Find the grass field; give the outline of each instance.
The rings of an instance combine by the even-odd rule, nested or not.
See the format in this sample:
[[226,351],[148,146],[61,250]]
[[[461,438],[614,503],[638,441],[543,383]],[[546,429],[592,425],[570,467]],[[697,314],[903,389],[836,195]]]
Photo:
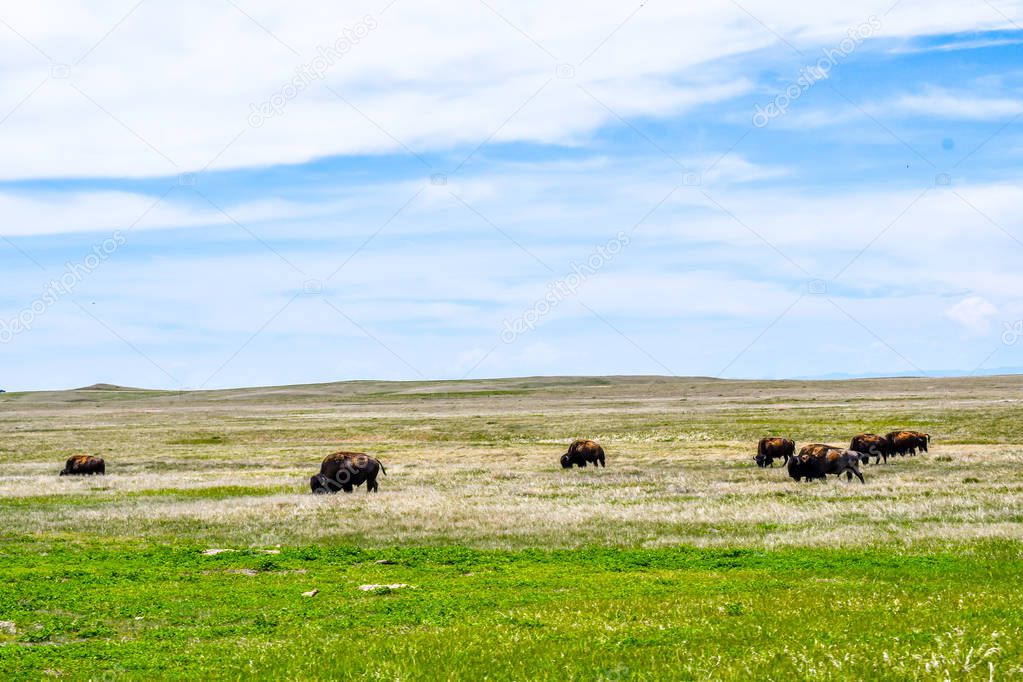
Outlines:
[[[1023,377],[870,380],[843,382],[751,382],[633,377],[402,383],[369,382],[192,393],[155,392],[102,386],[65,392],[0,395],[0,678],[132,679],[175,678],[432,679],[1007,679],[1023,677]],[[793,483],[781,468],[760,471],[752,463],[756,439],[767,434],[845,445],[855,433],[904,427],[930,432],[934,444],[928,454],[863,468],[867,482]],[[388,467],[378,495],[312,496],[307,481],[324,455],[341,447],[373,453]],[[608,469],[561,470],[557,460],[571,438],[597,437],[608,451]],[[107,460],[107,477],[57,478],[66,456],[97,453]]]

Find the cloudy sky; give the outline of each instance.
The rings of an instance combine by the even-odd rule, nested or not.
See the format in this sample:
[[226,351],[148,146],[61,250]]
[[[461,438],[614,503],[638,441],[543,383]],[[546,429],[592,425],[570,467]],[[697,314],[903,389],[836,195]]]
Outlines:
[[561,2],[477,0],[270,3],[259,0],[0,1],[0,260],[0,386],[9,390],[74,387],[99,382],[162,388],[225,387],[358,379],[466,378],[550,374],[663,374],[769,378],[990,371],[1023,364],[1023,0],[837,2]]

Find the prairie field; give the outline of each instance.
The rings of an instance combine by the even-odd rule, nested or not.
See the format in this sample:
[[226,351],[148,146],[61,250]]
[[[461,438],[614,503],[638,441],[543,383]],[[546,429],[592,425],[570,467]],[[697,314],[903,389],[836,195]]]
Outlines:
[[[365,382],[182,393],[99,386],[74,391],[0,394],[0,676],[5,678],[126,679],[751,679],[1012,679],[1023,674],[1023,376],[978,378],[768,382],[656,377],[535,378],[449,382]],[[768,434],[847,446],[853,434],[914,428],[932,434],[931,452],[862,468],[866,481],[794,483],[781,466],[759,470],[752,461],[757,439]],[[386,468],[378,494],[311,495],[308,482],[324,455],[343,448],[377,456]],[[608,454],[607,469],[561,469],[557,459],[577,436],[600,440]],[[57,477],[65,459],[74,454],[99,454],[108,464],[103,477]]]

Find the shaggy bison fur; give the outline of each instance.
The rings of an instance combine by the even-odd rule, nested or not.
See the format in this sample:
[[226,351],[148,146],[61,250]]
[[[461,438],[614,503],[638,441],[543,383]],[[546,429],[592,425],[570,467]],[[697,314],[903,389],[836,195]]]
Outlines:
[[865,480],[859,470],[860,454],[843,448],[820,444],[812,444],[803,448],[797,456],[790,457],[787,466],[790,477],[797,481],[804,479],[808,482],[817,479],[826,479],[827,474],[833,474],[839,476],[846,474],[847,480],[851,480],[854,474],[863,484]]
[[98,457],[85,455],[77,455],[69,458],[66,462],[65,468],[59,472],[59,476],[72,475],[92,475],[96,474],[101,475],[105,475],[105,463],[103,459]]
[[756,463],[760,467],[772,467],[774,459],[783,459],[783,463],[786,465],[790,457],[794,455],[795,451],[795,441],[786,438],[768,437],[759,440],[757,454],[754,458]]
[[320,472],[310,478],[310,485],[312,492],[318,494],[335,493],[339,491],[350,493],[358,486],[365,482],[367,487],[367,492],[378,492],[378,485],[376,479],[380,472],[387,473],[380,461],[363,453],[345,452],[336,452],[325,457],[321,464]]
[[903,456],[907,454],[911,455],[915,455],[918,449],[922,452],[927,452],[930,439],[930,435],[915,431],[905,430],[891,432],[886,436],[890,445],[890,454],[896,454]]
[[563,468],[568,469],[574,466],[584,467],[589,463],[595,466],[605,467],[605,454],[603,449],[599,444],[592,440],[576,440],[569,447],[567,452],[561,457],[560,461]]
[[854,437],[851,442],[849,449],[862,454],[861,462],[867,465],[871,456],[875,457],[875,464],[879,464],[882,459],[887,463],[887,459],[890,454],[890,443],[887,437],[874,434],[861,434]]

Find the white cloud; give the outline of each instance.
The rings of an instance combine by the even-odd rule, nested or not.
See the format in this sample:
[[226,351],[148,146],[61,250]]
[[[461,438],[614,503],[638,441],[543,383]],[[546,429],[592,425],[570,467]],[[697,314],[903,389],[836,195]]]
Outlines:
[[981,296],[972,296],[962,300],[945,311],[946,316],[963,326],[971,335],[982,336],[990,332],[992,320],[999,315],[998,308]]
[[889,51],[893,54],[917,54],[931,52],[948,52],[999,47],[1021,44],[1023,41],[1015,39],[1001,39],[993,38],[989,39],[959,40],[932,45],[912,46],[900,46]]
[[[646,3],[623,25],[636,8],[607,0],[597,3],[491,2],[506,21],[482,4],[443,0],[423,6],[401,0],[376,18],[378,25],[317,82],[289,102],[282,113],[256,130],[246,126],[251,104],[263,102],[294,77],[294,69],[311,62],[318,46],[332,44],[345,29],[382,10],[379,2],[309,2],[285,9],[266,0],[248,0],[243,7],[266,31],[226,2],[142,3],[74,0],[34,4],[31,10],[7,0],[0,4],[0,13],[49,59],[8,30],[0,33],[5,62],[0,74],[0,140],[5,156],[0,178],[169,176],[211,164],[216,169],[295,163],[329,155],[401,151],[401,146],[380,128],[417,151],[445,150],[457,145],[474,146],[483,140],[576,143],[616,117],[576,87],[581,84],[620,116],[664,117],[747,91],[751,86],[739,66],[721,67],[724,60],[780,44],[770,32],[731,3]],[[883,14],[889,2],[870,8],[832,1],[808,7],[804,3],[748,1],[743,5],[762,22],[806,49],[836,43],[872,13]],[[891,38],[1003,28],[1006,22],[987,7],[944,0],[922,6],[906,0],[883,20],[881,36]],[[70,79],[50,78],[53,66],[70,64]],[[554,78],[560,63],[574,65],[574,78]],[[1023,1],[1000,6],[1007,16],[1021,13]],[[324,84],[344,96],[358,111],[336,97]]]
[[176,228],[228,223],[228,219],[211,207],[193,209],[176,201],[171,197],[159,202],[154,197],[128,192],[101,191],[97,192],[34,192],[30,193],[0,192],[0,212],[4,217],[3,233],[8,237],[49,235],[82,232],[101,232],[118,229],[125,230],[134,225],[134,229]]
[[[985,96],[971,90],[954,91],[946,88],[928,87],[918,92],[906,93],[880,101],[866,102],[856,108],[848,106],[836,109],[824,107],[807,108],[801,109],[794,106],[783,116],[770,121],[770,126],[792,130],[815,129],[832,129],[843,131],[851,124],[862,124],[868,127],[871,135],[883,139],[884,134],[865,114],[884,121],[897,120],[918,121],[922,118],[971,121],[1007,121],[1023,113],[1023,97],[997,97]],[[858,138],[863,140],[863,133],[858,133]]]
[[1023,113],[1023,99],[982,97],[969,93],[959,93],[943,89],[932,89],[920,94],[904,95],[881,107],[874,107],[874,112],[887,111],[906,116],[924,116],[948,119],[981,120],[1004,120]]

